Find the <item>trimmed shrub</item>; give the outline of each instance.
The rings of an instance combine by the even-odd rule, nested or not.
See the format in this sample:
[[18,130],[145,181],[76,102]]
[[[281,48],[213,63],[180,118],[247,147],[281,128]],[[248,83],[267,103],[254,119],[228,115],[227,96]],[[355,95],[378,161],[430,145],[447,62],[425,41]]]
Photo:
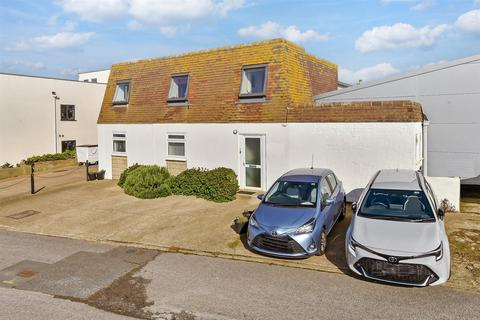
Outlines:
[[188,169],[182,172],[178,175],[172,179],[171,187],[173,194],[180,195],[187,195],[185,196],[193,195],[197,195],[202,193],[206,183],[206,170],[198,168],[191,168],[193,169]]
[[118,181],[117,185],[123,188],[123,186],[127,177],[131,172],[140,167],[142,166],[137,163],[136,163],[126,169],[122,172]]
[[235,195],[238,190],[238,184],[237,177],[234,171],[230,169],[221,167],[212,170],[198,169],[188,169],[172,179],[171,188],[173,193],[179,195],[192,195],[212,201],[217,202],[225,202],[235,200]]
[[62,153],[50,154],[46,154],[38,156],[34,156],[30,157],[25,160],[25,164],[30,165],[37,162],[51,161],[62,160],[74,159],[76,158],[76,154],[75,150],[68,150]]
[[169,184],[171,180],[171,177],[167,169],[163,167],[153,166],[139,166],[139,167],[129,172],[123,185],[125,193],[142,199],[149,199],[170,196],[172,193]]

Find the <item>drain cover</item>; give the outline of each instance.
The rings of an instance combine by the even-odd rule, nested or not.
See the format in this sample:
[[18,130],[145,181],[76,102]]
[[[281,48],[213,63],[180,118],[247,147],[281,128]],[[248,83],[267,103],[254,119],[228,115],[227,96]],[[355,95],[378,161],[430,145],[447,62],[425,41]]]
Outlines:
[[34,215],[40,213],[39,211],[31,210],[28,210],[24,211],[7,216],[7,217],[18,220],[21,219]]

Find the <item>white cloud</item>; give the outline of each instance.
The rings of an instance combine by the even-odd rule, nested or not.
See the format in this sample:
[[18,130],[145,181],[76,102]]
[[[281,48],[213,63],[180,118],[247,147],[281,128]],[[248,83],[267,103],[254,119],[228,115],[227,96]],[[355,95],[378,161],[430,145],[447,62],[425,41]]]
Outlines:
[[[185,0],[181,1],[175,0],[58,0],[65,12],[75,13],[83,20],[98,22],[117,18],[128,15],[134,19],[133,28],[138,28],[140,23],[156,25],[162,27],[173,27],[190,23],[199,20],[215,16],[225,16],[231,11],[244,7],[246,4],[246,0]],[[131,21],[128,26],[131,27],[132,23]]]
[[455,24],[459,29],[465,32],[478,33],[480,33],[480,9],[476,9],[478,10],[472,10],[465,13],[458,17],[458,18]]
[[72,32],[62,32],[52,35],[47,35],[35,37],[26,41],[22,41],[16,44],[15,47],[9,50],[19,50],[42,49],[59,49],[63,48],[74,47],[82,45],[89,41],[91,37],[96,33],[92,32],[80,32],[76,33]]
[[78,15],[83,20],[98,22],[117,18],[125,14],[128,9],[128,0],[59,0],[59,3],[65,12],[74,13]]
[[390,26],[380,26],[364,32],[361,37],[356,40],[355,45],[356,49],[361,52],[364,53],[375,51],[392,49],[410,47],[422,47],[427,48],[433,46],[444,31],[450,27],[445,24],[440,25],[433,28],[428,25],[420,28],[416,28],[409,24],[402,23],[398,23]]
[[434,4],[434,1],[432,0],[423,0],[421,1],[420,1],[416,4],[410,8],[411,10],[418,11],[422,11],[430,7]]
[[410,10],[417,11],[422,11],[432,6],[435,2],[435,0],[381,0],[381,4],[387,5],[393,3],[403,3],[410,4]]
[[354,71],[344,68],[340,68],[339,73],[339,80],[347,83],[354,84],[360,81],[365,82],[386,77],[393,74],[400,72],[389,63],[381,63],[376,65]]
[[263,39],[274,38],[284,38],[291,41],[295,42],[314,41],[324,41],[329,39],[329,36],[310,29],[303,31],[299,30],[296,26],[292,25],[285,27],[275,22],[268,21],[259,26],[250,26],[239,29],[237,33],[241,36]]

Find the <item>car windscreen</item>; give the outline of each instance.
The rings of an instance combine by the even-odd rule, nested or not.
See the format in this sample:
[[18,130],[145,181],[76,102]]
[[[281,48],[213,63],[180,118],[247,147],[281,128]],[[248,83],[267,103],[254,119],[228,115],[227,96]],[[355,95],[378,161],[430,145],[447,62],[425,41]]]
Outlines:
[[404,221],[427,222],[431,222],[435,221],[434,214],[425,194],[423,191],[400,190],[371,189],[367,194],[358,214],[360,216],[379,219]]
[[318,183],[314,182],[303,182],[281,181],[277,181],[265,196],[264,203],[273,205],[286,206],[308,206],[315,207],[317,202]]

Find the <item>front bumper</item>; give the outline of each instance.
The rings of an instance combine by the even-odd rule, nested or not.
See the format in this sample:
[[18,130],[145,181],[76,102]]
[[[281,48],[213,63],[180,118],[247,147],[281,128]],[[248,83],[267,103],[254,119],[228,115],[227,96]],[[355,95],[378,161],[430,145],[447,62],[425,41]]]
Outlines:
[[279,232],[279,234],[274,235],[270,232],[257,228],[253,227],[249,225],[247,236],[247,242],[249,247],[253,250],[259,253],[271,256],[285,258],[305,258],[314,255],[318,249],[318,245],[314,233],[304,234],[297,234],[285,232]]
[[[348,265],[351,270],[357,274],[369,279],[388,283],[420,287],[438,285],[444,283],[448,280],[450,273],[450,264],[449,257],[445,256],[441,259],[437,261],[434,256],[422,257],[405,259],[401,256],[397,255],[393,252],[379,252],[375,255],[375,251],[361,247],[352,248],[349,244],[350,241],[346,241],[346,256]],[[389,262],[385,256],[396,258],[402,260],[394,263]]]

